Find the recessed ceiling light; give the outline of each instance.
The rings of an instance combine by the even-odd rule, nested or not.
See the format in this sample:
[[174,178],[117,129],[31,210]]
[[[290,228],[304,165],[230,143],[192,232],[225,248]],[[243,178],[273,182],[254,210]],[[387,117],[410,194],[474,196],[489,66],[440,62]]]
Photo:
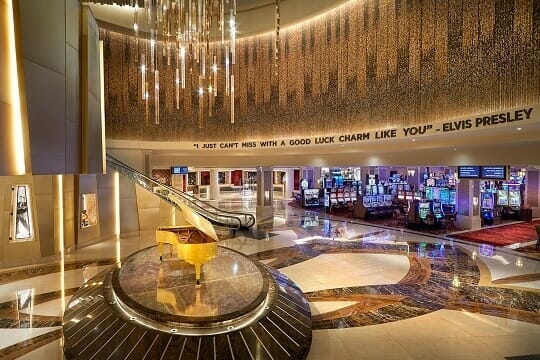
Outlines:
[[522,129],[523,128],[519,127],[518,126],[517,131],[521,131]]
[[455,151],[458,149],[456,148],[452,149]]
[[417,140],[414,138],[411,140],[414,142]]

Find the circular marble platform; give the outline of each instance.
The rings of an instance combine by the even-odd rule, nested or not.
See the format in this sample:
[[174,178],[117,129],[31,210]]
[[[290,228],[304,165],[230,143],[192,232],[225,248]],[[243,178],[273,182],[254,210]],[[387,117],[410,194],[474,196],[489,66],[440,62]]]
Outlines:
[[152,247],[140,251],[129,257],[113,275],[112,280],[114,292],[120,301],[143,317],[164,322],[195,326],[199,325],[214,326],[245,315],[258,308],[264,301],[268,294],[268,279],[254,262],[242,255],[226,248],[218,248],[218,256],[203,264],[201,274],[201,286],[195,286],[195,270],[194,266],[174,257],[160,261],[156,248]]
[[306,359],[311,343],[311,315],[308,303],[299,288],[284,275],[235,251],[219,246],[217,256],[202,266],[201,287],[195,287],[194,266],[172,257],[160,262],[156,247],[150,247],[133,254],[122,263],[112,267],[90,280],[76,292],[67,307],[64,316],[64,352],[67,359],[127,358],[132,359],[156,358],[165,359]]

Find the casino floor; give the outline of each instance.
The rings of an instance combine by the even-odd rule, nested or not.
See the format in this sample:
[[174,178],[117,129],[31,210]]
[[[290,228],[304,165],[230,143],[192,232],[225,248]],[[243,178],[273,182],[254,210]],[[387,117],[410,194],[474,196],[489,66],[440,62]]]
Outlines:
[[[537,359],[540,354],[540,262],[538,258],[507,249],[468,244],[453,240],[450,235],[436,237],[400,229],[392,229],[320,214],[306,213],[301,209],[292,208],[281,201],[275,203],[274,222],[250,231],[238,231],[234,234],[220,231],[220,246],[235,250],[280,272],[294,281],[302,291],[309,302],[312,319],[312,343],[307,359],[516,359],[527,355]],[[0,357],[8,359],[63,359],[62,318],[64,309],[77,289],[92,282],[93,277],[135,252],[156,245],[154,232],[143,232],[106,240],[90,246],[65,253],[63,259],[36,259],[32,266],[0,269]],[[254,211],[255,204],[224,202],[218,206]]]

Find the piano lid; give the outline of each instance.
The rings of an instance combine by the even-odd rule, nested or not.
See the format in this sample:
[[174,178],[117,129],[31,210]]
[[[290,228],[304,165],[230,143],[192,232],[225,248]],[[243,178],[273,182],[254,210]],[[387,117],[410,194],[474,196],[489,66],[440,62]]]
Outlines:
[[218,237],[212,224],[206,219],[191,209],[187,206],[179,202],[178,204],[180,207],[186,221],[216,241],[218,241]]

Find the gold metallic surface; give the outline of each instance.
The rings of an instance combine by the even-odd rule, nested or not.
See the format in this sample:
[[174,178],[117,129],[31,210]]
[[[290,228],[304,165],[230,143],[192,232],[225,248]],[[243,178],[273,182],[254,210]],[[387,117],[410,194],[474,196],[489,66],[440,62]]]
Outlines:
[[[204,120],[202,129],[198,128],[197,90],[188,87],[180,92],[180,111],[176,110],[174,65],[168,67],[166,57],[158,56],[160,74],[160,125],[145,125],[145,102],[141,99],[135,60],[135,40],[128,36],[102,30],[105,46],[105,93],[108,139],[179,141],[242,141],[297,136],[312,136],[361,131],[430,123],[466,117],[470,115],[494,112],[540,102],[540,17],[532,0],[498,1],[493,0],[399,1],[380,0],[348,3],[307,22],[280,31],[280,47],[278,75],[273,77],[275,32],[237,40],[236,64],[230,66],[235,78],[234,104],[225,95],[225,80],[218,80],[218,95],[213,103],[213,117]],[[196,83],[200,71],[194,67],[186,73]],[[235,106],[235,125],[230,123],[230,109]],[[223,69],[223,55],[219,54],[218,64]],[[147,79],[152,83],[153,79],[150,72]]]

